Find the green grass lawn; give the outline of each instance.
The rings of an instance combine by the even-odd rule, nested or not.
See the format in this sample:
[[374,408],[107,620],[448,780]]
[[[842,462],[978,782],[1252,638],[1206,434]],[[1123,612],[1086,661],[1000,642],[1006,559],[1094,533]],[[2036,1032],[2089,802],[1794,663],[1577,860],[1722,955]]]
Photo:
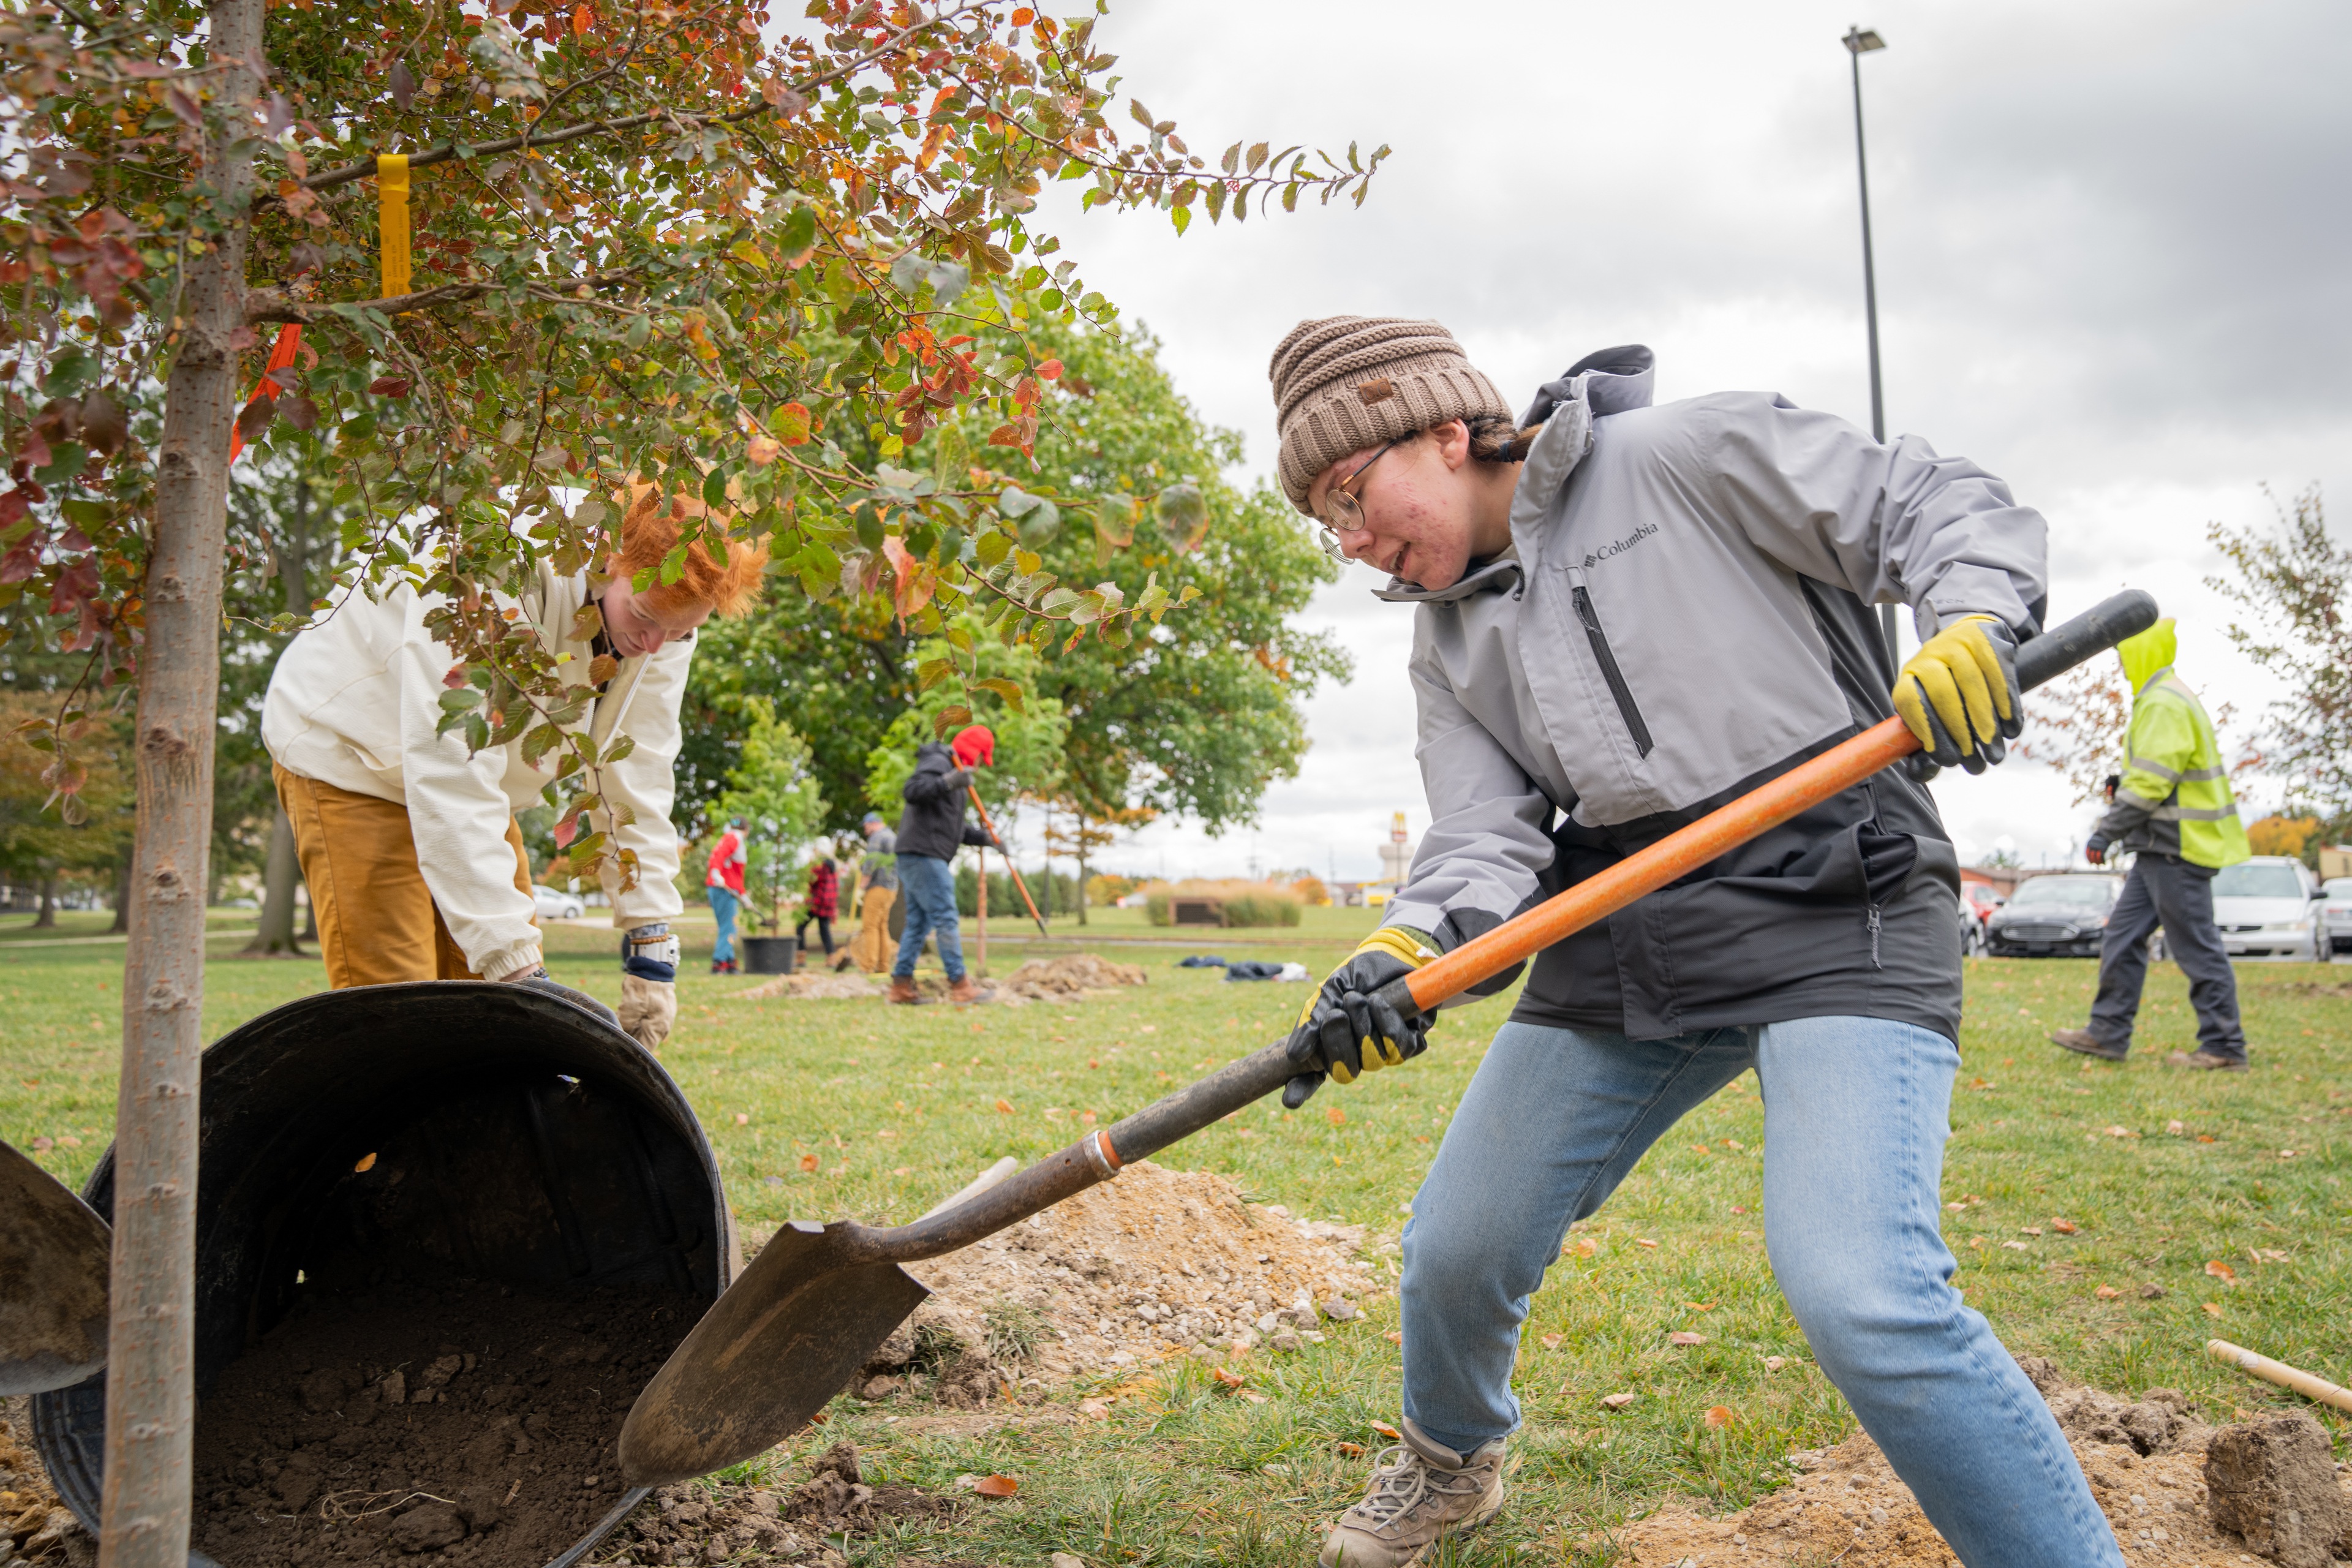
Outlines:
[[[2352,969],[2247,964],[2239,975],[2257,1070],[2229,1078],[2167,1070],[2162,1055],[2195,1043],[2179,973],[2158,965],[2130,1065],[2089,1064],[2045,1044],[2045,1030],[2082,1020],[2095,974],[2087,962],[1973,962],[1944,1196],[1963,1289],[2015,1350],[2053,1355],[2073,1374],[2122,1393],[2179,1387],[2219,1416],[2293,1398],[2205,1360],[2203,1341],[2219,1334],[2335,1379],[2350,1379],[2346,1123],[2352,1111]],[[1149,984],[1119,998],[1008,1010],[736,1000],[754,978],[685,975],[678,1030],[663,1057],[709,1125],[743,1224],[757,1232],[791,1217],[906,1220],[1003,1153],[1029,1160],[1067,1142],[1077,1110],[1109,1119],[1286,1030],[1303,990],[1172,968],[1183,952],[1234,949],[1326,968],[1370,922],[1369,910],[1318,910],[1297,931],[1183,933],[1149,929],[1135,911],[1023,946],[992,919],[992,968],[1091,944],[1150,969]],[[1656,1148],[1554,1268],[1534,1308],[1518,1378],[1529,1424],[1517,1441],[1517,1501],[1496,1527],[1447,1560],[1462,1563],[1610,1562],[1606,1528],[1680,1491],[1736,1507],[1785,1477],[1787,1452],[1835,1440],[1853,1427],[1774,1289],[1760,1241],[1760,1108],[1750,1077],[1719,1095]],[[1219,1395],[1198,1363],[1172,1362],[1106,1422],[888,1423],[904,1407],[837,1405],[832,1420],[768,1461],[786,1475],[824,1443],[847,1436],[866,1449],[869,1480],[940,1487],[970,1471],[1018,1477],[1019,1496],[971,1512],[952,1529],[856,1546],[859,1564],[947,1558],[1034,1565],[1064,1550],[1094,1563],[1297,1563],[1360,1486],[1365,1460],[1340,1452],[1396,1413],[1395,1303],[1385,1298],[1319,1347],[1244,1363],[1263,1405]],[[1427,1058],[1347,1089],[1328,1088],[1299,1116],[1261,1107],[1169,1152],[1162,1163],[1229,1173],[1251,1197],[1391,1233],[1507,1002],[1499,998],[1447,1016]],[[47,1167],[79,1183],[103,1148],[112,1119],[121,947],[21,950],[0,984],[10,1022],[0,1057],[0,1134],[21,1147],[47,1135]],[[324,983],[315,961],[231,961],[222,942],[207,970],[206,1028],[212,1034]],[[619,976],[608,937],[567,927],[551,933],[557,977],[613,1000]],[[1620,1389],[1641,1396],[1620,1415],[1597,1403]],[[1705,1346],[1670,1348],[1675,1329],[1703,1331]],[[1720,1404],[1736,1418],[1710,1430],[1704,1413]]]

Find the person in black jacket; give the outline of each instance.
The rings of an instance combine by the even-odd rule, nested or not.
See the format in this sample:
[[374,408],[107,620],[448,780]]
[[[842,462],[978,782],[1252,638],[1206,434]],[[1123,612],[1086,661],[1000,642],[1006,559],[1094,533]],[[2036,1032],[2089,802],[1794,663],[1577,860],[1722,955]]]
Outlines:
[[992,763],[993,734],[987,727],[974,724],[959,732],[950,747],[929,742],[919,748],[914,774],[901,790],[906,807],[897,829],[898,871],[908,914],[887,1000],[909,1005],[919,1000],[912,974],[927,934],[934,937],[950,982],[950,1000],[969,1004],[981,998],[965,970],[961,954],[951,860],[961,846],[992,847],[995,843],[986,832],[964,820],[971,769]]

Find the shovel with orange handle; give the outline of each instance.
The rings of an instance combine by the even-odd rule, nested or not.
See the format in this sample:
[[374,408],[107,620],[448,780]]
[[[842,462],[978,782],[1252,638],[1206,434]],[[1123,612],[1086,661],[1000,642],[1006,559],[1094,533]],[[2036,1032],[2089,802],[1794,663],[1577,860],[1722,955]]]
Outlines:
[[[752,1458],[809,1422],[929,1292],[900,1266],[956,1250],[1026,1218],[1284,1087],[1297,1071],[1282,1041],[1237,1060],[992,1187],[906,1226],[876,1229],[849,1221],[787,1224],[719,1300],[639,1396],[619,1436],[620,1466],[631,1486],[665,1484]],[[1920,748],[1900,719],[1889,719],[1385,987],[1381,994],[1402,1014],[1423,1013],[1867,778]],[[2128,591],[2020,647],[2016,663],[2021,687],[2039,686],[2155,623],[2158,606],[2147,593]]]
[[[1004,852],[1007,868],[1013,881],[1043,936],[1050,937],[1050,933],[1010,853],[996,832],[975,787],[967,784],[968,793],[983,828],[1001,851]],[[984,882],[985,873],[983,858],[982,878]]]

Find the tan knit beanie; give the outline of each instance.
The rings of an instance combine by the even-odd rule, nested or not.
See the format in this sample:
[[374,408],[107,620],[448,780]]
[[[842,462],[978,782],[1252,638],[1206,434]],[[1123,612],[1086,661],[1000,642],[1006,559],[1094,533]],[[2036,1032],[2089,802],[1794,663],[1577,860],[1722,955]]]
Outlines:
[[1278,468],[1285,493],[1304,512],[1310,486],[1318,475],[1344,456],[1457,418],[1493,416],[1510,420],[1513,412],[1493,384],[1467,360],[1456,340],[1438,322],[1403,319],[1342,316],[1303,321],[1281,341],[1269,363],[1280,442]]

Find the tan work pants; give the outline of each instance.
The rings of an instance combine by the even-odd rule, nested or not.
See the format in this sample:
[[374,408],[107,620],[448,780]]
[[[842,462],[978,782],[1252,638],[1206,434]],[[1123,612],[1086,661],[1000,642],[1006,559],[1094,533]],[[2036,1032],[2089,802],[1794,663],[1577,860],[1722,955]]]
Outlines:
[[861,924],[850,948],[854,961],[867,973],[879,973],[890,966],[896,956],[896,946],[888,933],[888,913],[898,895],[897,889],[877,888],[866,890],[861,897]]
[[[478,979],[452,939],[420,871],[405,806],[294,774],[273,763],[277,792],[292,825],[299,858],[312,904],[331,988],[414,981]],[[527,852],[517,823],[510,817],[506,837],[516,858],[516,887],[528,894],[531,887]]]

